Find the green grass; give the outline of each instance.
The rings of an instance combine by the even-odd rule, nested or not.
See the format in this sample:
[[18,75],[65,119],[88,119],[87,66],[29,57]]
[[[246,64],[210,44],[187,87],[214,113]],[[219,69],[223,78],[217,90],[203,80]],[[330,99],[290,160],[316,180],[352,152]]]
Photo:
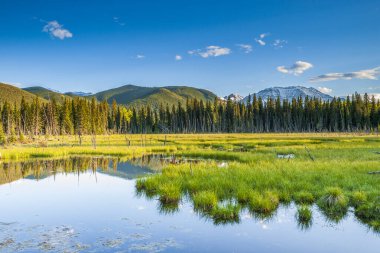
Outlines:
[[311,227],[312,223],[312,212],[309,206],[303,205],[302,205],[297,208],[296,217],[297,222],[299,227],[302,229],[307,229]]
[[300,191],[295,194],[293,200],[294,198],[295,203],[300,204],[310,204],[314,203],[315,199],[312,193],[304,191]]
[[342,219],[344,218],[347,213],[348,209],[348,201],[342,190],[338,187],[330,187],[326,189],[324,194],[318,202],[318,205],[322,212],[330,221],[338,222]]
[[218,203],[218,201],[217,197],[215,193],[211,191],[204,191],[202,192],[201,192],[194,194],[193,198],[194,206],[196,210],[209,211],[216,207]]
[[226,204],[228,205],[219,205],[215,207],[211,210],[211,217],[213,220],[215,225],[216,224],[229,224],[238,223],[240,222],[240,218],[239,213],[240,215],[240,209],[241,209],[239,205],[235,205],[231,203]]
[[159,196],[160,203],[171,204],[179,203],[180,200],[182,195],[181,192],[181,190],[179,186],[173,183],[169,183],[169,184],[160,185],[159,188],[158,192]]
[[249,209],[253,214],[259,217],[268,217],[272,216],[272,215],[279,205],[279,198],[277,194],[273,192],[268,191],[263,194],[253,194],[250,199],[248,203]]

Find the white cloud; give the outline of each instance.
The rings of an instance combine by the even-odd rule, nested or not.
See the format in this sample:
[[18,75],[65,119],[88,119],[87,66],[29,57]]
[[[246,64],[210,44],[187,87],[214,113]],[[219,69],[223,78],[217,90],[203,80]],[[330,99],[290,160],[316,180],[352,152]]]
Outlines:
[[311,82],[321,82],[337,80],[343,80],[360,79],[377,80],[377,76],[379,76],[380,74],[380,66],[375,68],[366,70],[362,70],[353,72],[341,73],[330,73],[321,75],[310,79]]
[[327,94],[333,93],[332,92],[333,90],[331,88],[325,87],[318,87],[317,89],[321,92]]
[[380,86],[371,86],[367,88],[369,89],[367,90],[380,90]]
[[252,46],[253,45],[245,44],[237,44],[238,47],[246,53],[251,53],[253,51]]
[[281,66],[277,67],[277,70],[282,73],[291,74],[293,74],[297,76],[301,74],[305,71],[313,67],[314,66],[310,63],[303,61],[298,61],[293,64],[293,65],[289,67]]
[[375,100],[380,100],[380,93],[369,93],[368,96],[372,99],[373,96]]
[[225,48],[217,46],[208,46],[203,50],[199,49],[193,50],[188,51],[188,54],[193,55],[198,55],[202,57],[203,58],[216,57],[225,55],[229,55],[231,52],[232,51],[228,48]]
[[260,39],[255,39],[256,42],[262,46],[265,46],[266,44],[266,42]]
[[121,21],[119,17],[113,17],[113,21],[121,26],[125,26],[125,23]]
[[145,55],[139,54],[134,57],[137,59],[144,59],[145,57]]
[[288,43],[287,42],[286,40],[275,39],[277,40],[274,40],[272,44],[275,49],[279,49],[284,47],[284,45]]
[[178,61],[182,60],[182,56],[180,55],[176,55],[175,58],[176,61]]
[[255,40],[259,45],[264,46],[266,45],[266,42],[264,40],[265,37],[269,36],[269,33],[263,33],[259,35],[259,38],[255,38]]
[[43,32],[49,33],[52,37],[54,37],[58,38],[62,40],[66,38],[72,38],[73,36],[73,34],[68,30],[63,28],[63,25],[60,24],[56,21],[49,21],[51,22],[47,22],[47,23],[43,28]]

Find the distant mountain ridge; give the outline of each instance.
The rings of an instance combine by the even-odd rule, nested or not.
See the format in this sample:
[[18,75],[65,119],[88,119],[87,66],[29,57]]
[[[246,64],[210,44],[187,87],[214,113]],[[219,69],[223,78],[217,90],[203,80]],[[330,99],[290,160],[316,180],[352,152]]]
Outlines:
[[[217,97],[213,92],[203,89],[186,86],[143,87],[130,84],[102,91],[94,94],[82,92],[70,92],[62,93],[50,89],[37,86],[22,89],[8,84],[0,84],[0,100],[5,101],[20,102],[23,96],[27,101],[31,101],[36,96],[41,97],[42,101],[54,99],[60,103],[67,99],[71,99],[77,96],[90,99],[95,98],[99,101],[107,101],[110,105],[113,100],[122,105],[138,107],[149,105],[153,108],[158,108],[161,104],[164,106],[169,105],[169,107],[176,106],[180,103],[185,104],[187,99],[196,99],[206,101],[212,101]],[[300,97],[304,98],[307,96],[311,98],[317,98],[325,101],[333,99],[330,95],[323,93],[316,89],[311,87],[295,86],[287,87],[275,87],[267,88],[256,93],[256,96],[266,100],[270,97],[276,100],[278,96],[282,100],[289,100]],[[233,93],[229,95],[218,99],[223,100],[231,99],[231,101],[247,103],[248,96],[244,97],[236,93]]]
[[222,97],[223,98],[219,98],[222,100],[226,100],[231,99],[233,101],[238,102],[244,99],[244,97],[239,94],[235,93],[231,93],[230,95]]
[[35,86],[31,87],[23,88],[23,90],[31,93],[35,95],[43,98],[47,100],[51,100],[53,99],[59,103],[62,103],[65,99],[66,98],[71,98],[57,91],[54,91],[50,89],[38,86]]
[[129,84],[116,88],[103,91],[90,96],[88,97],[95,97],[99,101],[106,101],[111,104],[114,99],[119,104],[121,104],[138,107],[144,105],[149,105],[157,109],[161,104],[165,106],[167,104],[170,106],[176,105],[180,102],[185,105],[187,99],[195,99],[206,101],[212,101],[215,99],[216,95],[208,90],[185,86],[175,86],[153,87],[144,87],[132,85]]
[[[333,97],[327,94],[323,93],[316,89],[311,87],[307,88],[308,87],[298,86],[290,86],[288,87],[275,87],[267,88],[256,93],[256,97],[260,97],[264,100],[267,100],[269,97],[273,99],[277,99],[278,97],[282,100],[292,100],[293,98],[297,98],[301,97],[304,99],[307,97],[312,98],[316,98],[320,99],[324,101],[331,100],[333,99]],[[244,98],[245,103],[248,100],[248,96]]]
[[63,94],[71,97],[79,96],[77,97],[84,97],[93,95],[93,93],[89,92],[84,92],[79,91],[75,92],[66,92]]

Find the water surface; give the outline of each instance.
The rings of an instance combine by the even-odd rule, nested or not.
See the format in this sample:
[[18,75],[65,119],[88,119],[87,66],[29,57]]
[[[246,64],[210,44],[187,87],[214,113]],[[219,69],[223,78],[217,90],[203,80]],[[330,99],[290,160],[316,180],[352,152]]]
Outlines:
[[338,224],[330,222],[313,207],[313,223],[309,229],[301,229],[295,218],[296,206],[280,207],[273,219],[258,219],[251,216],[247,211],[242,211],[239,224],[216,225],[210,220],[201,217],[193,211],[192,205],[185,200],[182,201],[177,212],[167,214],[156,199],[148,199],[135,193],[135,181],[137,177],[156,173],[169,161],[160,157],[146,157],[121,162],[117,159],[107,159],[78,158],[49,161],[37,160],[21,163],[1,164],[0,169],[0,252],[277,252],[375,252],[379,252],[380,238],[355,219],[351,212]]

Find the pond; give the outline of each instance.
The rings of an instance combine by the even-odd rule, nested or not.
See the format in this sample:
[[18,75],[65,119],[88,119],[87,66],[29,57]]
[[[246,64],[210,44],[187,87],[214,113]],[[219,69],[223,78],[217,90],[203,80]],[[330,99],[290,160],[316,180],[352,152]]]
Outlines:
[[[36,160],[14,163],[0,163],[0,252],[290,252],[378,252],[380,245],[380,237],[359,222],[351,212],[337,224],[329,222],[314,206],[312,225],[308,228],[301,226],[295,217],[297,208],[292,204],[288,206],[281,206],[273,217],[267,219],[254,217],[244,210],[240,213],[239,223],[218,224],[194,212],[192,204],[184,198],[174,212],[167,212],[156,198],[150,199],[136,193],[136,178],[158,172],[166,163],[173,163],[173,160],[163,156],[147,156],[124,161],[118,159],[104,158],[79,157],[68,159],[46,160]],[[184,158],[178,162],[187,162]]]

